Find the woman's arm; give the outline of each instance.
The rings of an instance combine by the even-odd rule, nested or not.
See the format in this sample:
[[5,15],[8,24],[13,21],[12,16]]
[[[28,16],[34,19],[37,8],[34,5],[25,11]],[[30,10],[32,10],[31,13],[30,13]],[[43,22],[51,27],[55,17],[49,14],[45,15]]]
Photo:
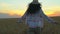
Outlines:
[[22,23],[25,18],[26,20],[26,12],[23,16],[18,19],[18,23]]
[[47,16],[43,13],[42,8],[40,11],[41,16],[47,20],[47,21],[51,23],[54,22],[55,22],[55,21]]

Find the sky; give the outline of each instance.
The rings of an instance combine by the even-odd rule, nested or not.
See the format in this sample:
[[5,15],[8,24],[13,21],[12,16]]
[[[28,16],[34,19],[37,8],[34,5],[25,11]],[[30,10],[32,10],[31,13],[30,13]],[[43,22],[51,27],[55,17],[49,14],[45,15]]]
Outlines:
[[[19,15],[17,16],[22,16],[24,14],[28,7],[29,3],[30,3],[34,0],[0,0],[0,13],[5,14],[9,14],[10,16]],[[48,16],[51,16],[49,17],[54,16],[60,16],[60,0],[39,0],[40,4],[41,2],[43,12]]]

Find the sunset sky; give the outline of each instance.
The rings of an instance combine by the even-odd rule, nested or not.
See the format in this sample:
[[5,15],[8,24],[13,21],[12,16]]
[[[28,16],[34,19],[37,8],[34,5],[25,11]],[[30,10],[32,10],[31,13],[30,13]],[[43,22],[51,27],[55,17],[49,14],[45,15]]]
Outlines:
[[[11,15],[9,16],[17,15],[22,16],[27,9],[29,3],[33,1],[31,0],[0,0],[0,13],[5,13]],[[42,9],[47,16],[60,16],[60,0],[39,0],[39,1],[42,5]]]

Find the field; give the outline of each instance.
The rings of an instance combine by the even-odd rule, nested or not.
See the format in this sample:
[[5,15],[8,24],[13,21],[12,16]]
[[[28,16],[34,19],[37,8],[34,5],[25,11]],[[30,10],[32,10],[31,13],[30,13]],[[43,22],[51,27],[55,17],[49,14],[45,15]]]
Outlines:
[[[17,22],[17,18],[11,18],[7,19],[0,19],[0,34],[24,34],[24,30],[25,32],[28,27],[23,23],[19,24]],[[44,28],[42,33],[45,34],[60,34],[60,25],[57,24],[57,25],[52,24],[47,22],[46,20],[45,23]],[[54,19],[56,21],[58,21],[56,22],[60,24],[60,17],[52,17],[52,19]]]

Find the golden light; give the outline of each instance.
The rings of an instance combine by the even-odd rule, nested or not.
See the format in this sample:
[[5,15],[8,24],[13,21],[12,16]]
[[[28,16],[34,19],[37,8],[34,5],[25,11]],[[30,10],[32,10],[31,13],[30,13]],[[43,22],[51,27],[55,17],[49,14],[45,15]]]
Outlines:
[[44,10],[44,12],[48,17],[49,15],[49,17],[54,15],[55,13],[56,15],[55,11],[51,10]]
[[23,10],[10,10],[9,14],[12,15],[10,16],[17,15],[21,16],[26,12]]

